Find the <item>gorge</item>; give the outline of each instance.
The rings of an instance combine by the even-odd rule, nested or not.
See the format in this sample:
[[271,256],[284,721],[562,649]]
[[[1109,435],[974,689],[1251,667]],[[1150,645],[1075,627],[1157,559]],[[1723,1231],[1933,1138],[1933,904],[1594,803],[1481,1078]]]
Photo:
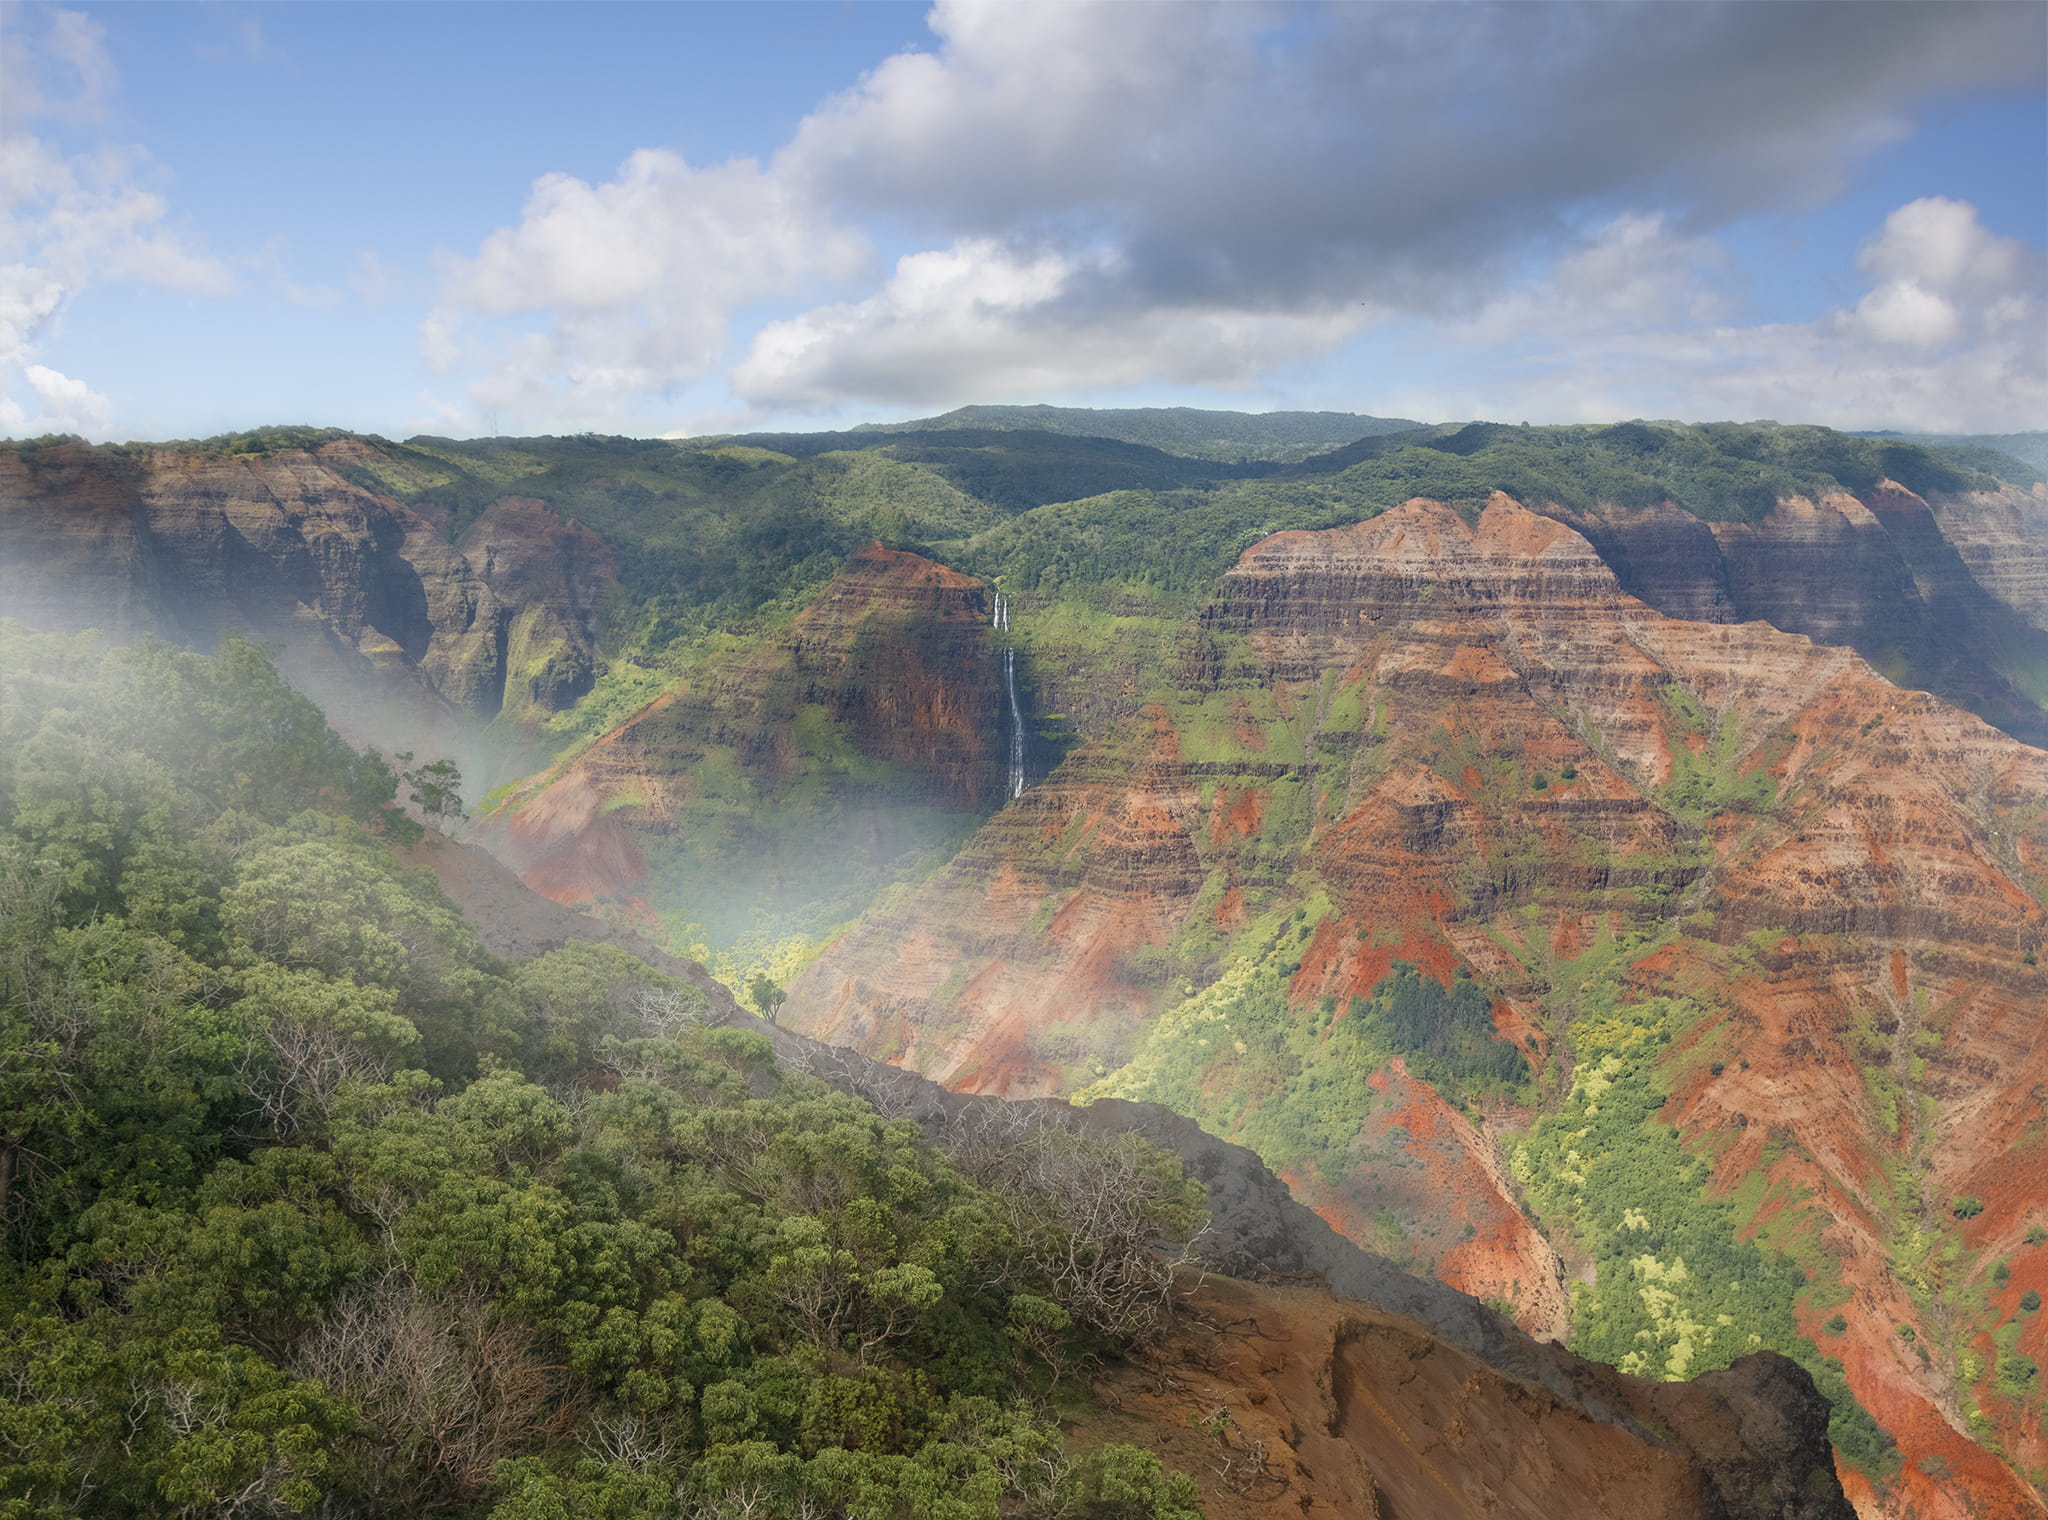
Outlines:
[[[1530,1356],[1613,1364],[1644,1429],[1695,1419],[1657,1390],[1810,1377],[1831,1403],[1835,1468],[1857,1514],[1930,1520],[2043,1513],[2048,1197],[2041,1188],[2048,1001],[2048,483],[2012,457],[1770,425],[1366,429],[1331,453],[1232,462],[972,417],[918,431],[705,441],[372,439],[309,431],[117,450],[58,439],[0,449],[5,612],[37,628],[210,647],[247,632],[354,744],[454,757],[471,780],[468,844],[423,839],[415,857],[479,923],[553,925],[495,953],[532,955],[588,909],[615,943],[705,960],[732,986],[763,973],[788,991],[774,1040],[819,1071],[815,1039],[939,1083],[914,1104],[1077,1099],[1086,1125],[1137,1112],[1186,1159],[1231,1141],[1239,1193],[1254,1154],[1307,1210],[1249,1271],[1367,1272],[1390,1262],[1521,1327],[1460,1378],[1545,1382]],[[1287,1323],[1362,1367],[1410,1333],[1224,1283],[1207,1314]],[[1379,1468],[1355,1515],[1426,1513],[1436,1476]],[[1369,1419],[1329,1389],[1316,1418],[1384,1447],[1422,1439],[1397,1411]],[[1264,1356],[1232,1419],[1307,1396]],[[1351,1296],[1443,1331],[1444,1307],[1400,1309],[1385,1274]],[[1301,1415],[1255,1438],[1317,1468]],[[1270,1512],[1209,1483],[1209,1514]],[[1773,1514],[1834,1512],[1789,1490]],[[1726,1496],[1668,1513],[1746,1514]]]

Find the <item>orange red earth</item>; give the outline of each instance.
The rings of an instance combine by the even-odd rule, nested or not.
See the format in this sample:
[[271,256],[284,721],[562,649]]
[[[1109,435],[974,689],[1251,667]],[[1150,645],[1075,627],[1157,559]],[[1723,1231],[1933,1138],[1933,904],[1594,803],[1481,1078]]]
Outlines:
[[[1669,1110],[1726,1188],[1762,1174],[1770,1200],[1755,1225],[1776,1240],[1826,1253],[1853,1296],[1846,1336],[1806,1326],[1900,1445],[1904,1465],[1864,1513],[1926,1518],[2042,1513],[2041,1499],[2021,1474],[2043,1468],[2040,1395],[2003,1399],[1993,1390],[1988,1332],[2048,1269],[2027,1230],[2044,1223],[2042,1094],[2048,1092],[2047,983],[2035,953],[2048,929],[2039,891],[2048,864],[2048,758],[1922,693],[1899,691],[1849,651],[1763,625],[1683,623],[1623,594],[1592,546],[1564,524],[1497,495],[1476,524],[1419,500],[1349,529],[1278,534],[1247,550],[1200,624],[1240,643],[1214,660],[1190,659],[1214,684],[1264,684],[1307,725],[1329,817],[1301,845],[1295,865],[1334,907],[1302,957],[1293,994],[1302,1004],[1370,989],[1396,957],[1444,977],[1459,963],[1502,994],[1496,1024],[1524,1039],[1556,1024],[1562,961],[1625,934],[1682,931],[1626,971],[1640,992],[1680,991],[1712,1010],[1673,1070],[1690,1071]],[[1029,1094],[1057,1089],[1074,1048],[1099,1050],[1113,1067],[1161,1004],[1143,972],[1145,947],[1165,946],[1201,912],[1226,925],[1245,913],[1257,884],[1237,875],[1224,845],[1260,828],[1265,761],[1245,742],[1239,775],[1206,773],[1207,803],[1165,707],[1081,750],[993,821],[904,908],[864,921],[793,986],[790,1012],[803,1027],[969,1089]],[[1387,1129],[1397,1123],[1471,1242],[1445,1252],[1440,1271],[1485,1296],[1520,1302],[1531,1326],[1555,1330],[1561,1296],[1555,1255],[1527,1224],[1502,1178],[1492,1142],[1443,1099],[1404,1071],[1382,1073]],[[1385,738],[1314,730],[1324,682],[1359,687]],[[1369,1241],[1357,1199],[1315,1198],[1334,1223]],[[2012,1280],[1987,1298],[1992,1264],[2012,1258]],[[1724,1057],[1718,1077],[1687,1058]],[[1967,1225],[1954,1200],[1983,1201]]]

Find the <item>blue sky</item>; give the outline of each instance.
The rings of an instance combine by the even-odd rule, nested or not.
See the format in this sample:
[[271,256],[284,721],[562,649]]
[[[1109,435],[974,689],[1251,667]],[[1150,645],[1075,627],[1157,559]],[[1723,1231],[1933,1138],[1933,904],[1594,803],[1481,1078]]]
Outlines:
[[1042,4],[832,4],[8,4],[0,274],[0,433],[161,439],[298,420],[382,432],[690,432],[845,424],[983,401],[1326,408],[1425,418],[1747,417],[1985,431],[2048,426],[2048,8],[2031,4]]

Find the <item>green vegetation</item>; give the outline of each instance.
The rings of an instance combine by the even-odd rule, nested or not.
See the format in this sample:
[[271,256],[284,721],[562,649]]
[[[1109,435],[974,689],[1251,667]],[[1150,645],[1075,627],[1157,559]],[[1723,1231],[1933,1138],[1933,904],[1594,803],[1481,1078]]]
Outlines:
[[1491,999],[1462,975],[1448,985],[1397,962],[1365,998],[1298,1006],[1288,987],[1323,913],[1255,920],[1224,957],[1221,978],[1154,1021],[1130,1064],[1078,1095],[1078,1102],[1113,1096],[1160,1103],[1251,1149],[1276,1171],[1309,1172],[1334,1185],[1360,1163],[1359,1136],[1378,1099],[1368,1080],[1395,1055],[1406,1056],[1411,1070],[1455,1098],[1493,1094],[1529,1098],[1526,1061],[1518,1050],[1493,1036]]
[[779,1010],[787,1001],[787,993],[764,973],[756,973],[747,984],[747,995],[763,1018],[771,1023],[775,1022]]
[[1666,748],[1671,757],[1671,778],[1658,792],[1658,799],[1670,812],[1694,824],[1727,813],[1766,813],[1776,801],[1777,790],[1763,755],[1744,755],[1746,737],[1739,714],[1709,715],[1690,693],[1675,683],[1665,685],[1660,693],[1665,716]]
[[[1577,1243],[1594,1265],[1593,1281],[1574,1283],[1574,1351],[1646,1376],[1682,1378],[1723,1366],[1749,1351],[1768,1347],[1800,1360],[1835,1405],[1829,1435],[1847,1459],[1878,1475],[1896,1464],[1893,1444],[1850,1394],[1840,1363],[1822,1356],[1799,1334],[1793,1308],[1810,1283],[1799,1264],[1742,1235],[1743,1209],[1710,1189],[1708,1168],[1659,1117],[1670,1090],[1666,1067],[1672,1048],[1703,1015],[1684,1000],[1659,997],[1624,1002],[1604,978],[1581,989],[1569,1032],[1575,1067],[1572,1088],[1558,1109],[1537,1119],[1511,1152],[1511,1170],[1554,1238]],[[1830,1333],[1847,1328],[1838,1315]]]
[[810,1077],[778,1070],[765,1037],[706,1024],[703,996],[612,949],[578,945],[509,966],[491,958],[423,872],[396,867],[388,844],[418,829],[389,808],[397,779],[352,753],[248,645],[230,641],[216,660],[149,645],[113,652],[0,624],[0,1288],[0,1512],[23,1520],[262,1513],[548,1517],[685,1513],[986,1520],[1017,1512],[1198,1520],[1192,1484],[1129,1447],[1065,1453],[1050,1403],[1076,1358],[1138,1345],[1157,1332],[1172,1280],[1152,1242],[1185,1241],[1201,1221],[1200,1190],[1161,1152],[1046,1125],[1001,1135],[955,1132],[945,1149]]
[[1496,1087],[1514,1089],[1528,1076],[1525,1059],[1513,1045],[1495,1036],[1491,999],[1461,968],[1449,987],[1398,961],[1367,1000],[1353,999],[1347,1019],[1340,1026],[1365,1060],[1379,1050],[1408,1056],[1411,1070],[1435,1086],[1454,1093]]

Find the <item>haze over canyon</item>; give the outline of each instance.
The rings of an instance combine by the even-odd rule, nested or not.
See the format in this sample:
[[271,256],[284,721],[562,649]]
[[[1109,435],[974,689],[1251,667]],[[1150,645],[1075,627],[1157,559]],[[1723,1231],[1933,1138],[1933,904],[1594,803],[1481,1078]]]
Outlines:
[[[85,1062],[210,1006],[230,1010],[181,1099],[27,1076],[6,1153],[20,1374],[58,1425],[6,1425],[25,1513],[76,1513],[41,1463],[114,1473],[79,1357],[108,1357],[146,1407],[172,1336],[252,1359],[185,1433],[162,1426],[158,1489],[353,1514],[380,1493],[508,1518],[681,1483],[706,1515],[738,1500],[743,1447],[774,1502],[896,1514],[943,1451],[990,1467],[990,1514],[1605,1514],[2007,1517],[2048,1510],[2040,1297],[2047,1285],[2048,455],[2041,433],[1932,440],[1763,424],[1432,425],[1347,414],[980,407],[883,427],[698,439],[381,437],[308,427],[116,447],[56,435],[0,448],[8,823],[10,886],[9,1040]],[[1212,1231],[1181,1250],[1221,1274],[1142,1336],[1008,1256],[1008,1333],[1080,1466],[1034,1500],[983,1426],[900,1424],[911,1384],[993,1395],[977,1329],[928,1319],[919,1273],[987,1285],[993,1258],[868,1173],[749,1172],[712,1128],[656,1143],[648,1114],[698,1100],[801,1149],[830,1088],[931,1200],[956,1183],[1019,1199],[996,1128],[1122,1160],[1196,1182]],[[496,1434],[461,1472],[446,1430],[396,1467],[367,1456],[395,1405],[333,1339],[373,1286],[439,1336],[517,1334],[554,1368],[560,1431]],[[676,1165],[789,1217],[748,1268],[660,1180]],[[593,1251],[528,1282],[494,1244],[521,1209],[553,1210]],[[355,1437],[295,1437],[252,1411],[264,1378],[318,1381]],[[162,1306],[214,1251],[240,1251],[249,1284],[178,1330]],[[714,1364],[659,1327],[716,1302],[749,1323],[747,1358]],[[139,674],[148,661],[229,742],[150,735]],[[784,1411],[773,1366],[814,1355],[846,1384],[837,1413]],[[227,1209],[321,1234],[323,1257],[210,1242]],[[437,1167],[501,1220],[437,1257],[417,1230],[462,1216]],[[143,1113],[185,1115],[177,1164],[121,1148]],[[1156,1455],[1142,1511],[1108,1506],[1124,1451]],[[791,1285],[811,1249],[847,1252],[825,1300]],[[1098,1228],[1009,1203],[1015,1240]],[[193,1447],[212,1421],[247,1438],[204,1478]],[[434,760],[458,767],[467,817],[421,787]],[[1164,1191],[1138,1245],[1192,1233]],[[100,985],[169,1000],[115,1024]],[[299,918],[325,892],[351,931]]]

